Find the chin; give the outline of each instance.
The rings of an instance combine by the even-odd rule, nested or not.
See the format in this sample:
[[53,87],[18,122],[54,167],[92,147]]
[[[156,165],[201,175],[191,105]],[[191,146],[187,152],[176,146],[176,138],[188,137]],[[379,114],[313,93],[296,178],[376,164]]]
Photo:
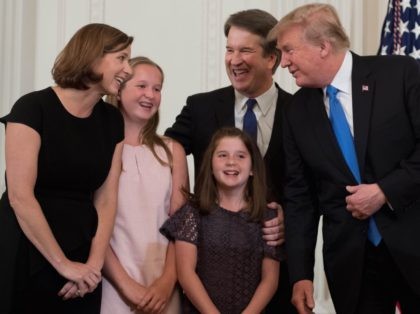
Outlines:
[[109,88],[106,92],[106,96],[107,95],[115,96],[119,94],[118,93],[119,89],[110,88],[110,90]]
[[242,91],[248,87],[247,85],[249,85],[242,79],[243,80],[235,79],[235,77],[230,80],[234,88],[239,91]]
[[241,94],[245,95],[249,94],[247,93],[248,91],[248,86],[244,86],[239,84],[233,84],[234,89],[241,93]]
[[295,82],[297,86],[302,87],[309,87],[309,84],[305,83],[305,81],[300,79],[295,79]]

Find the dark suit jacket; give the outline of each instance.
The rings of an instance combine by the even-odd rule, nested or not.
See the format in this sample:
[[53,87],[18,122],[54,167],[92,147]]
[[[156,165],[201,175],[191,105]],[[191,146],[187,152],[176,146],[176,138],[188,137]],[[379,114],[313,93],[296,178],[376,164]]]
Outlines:
[[[284,131],[284,141],[286,168],[285,203],[286,241],[291,281],[313,278],[314,252],[319,214],[323,215],[324,263],[329,286],[337,313],[354,313],[359,294],[367,235],[368,220],[355,220],[346,209],[345,198],[346,194],[345,185],[358,185],[346,164],[336,140],[325,109],[322,89],[302,88],[294,96],[285,110]],[[375,218],[383,239],[405,278],[415,291],[420,295],[420,68],[414,59],[400,56],[362,57],[353,54],[352,89],[354,129],[354,140],[363,183],[378,183],[394,210],[385,205],[376,213]]]
[[[187,155],[192,153],[194,157],[195,173],[197,177],[200,168],[203,155],[215,131],[224,126],[235,126],[234,115],[234,108],[235,98],[233,86],[228,86],[214,91],[193,95],[187,98],[187,103],[177,117],[174,125],[166,130],[165,135],[170,137],[180,142],[184,148]],[[284,104],[290,99],[291,95],[276,85],[278,92],[278,97],[274,121],[270,143],[264,158],[267,170],[270,201],[282,202],[282,176],[284,172],[282,168],[283,160],[283,156],[281,144],[281,131],[282,109]]]

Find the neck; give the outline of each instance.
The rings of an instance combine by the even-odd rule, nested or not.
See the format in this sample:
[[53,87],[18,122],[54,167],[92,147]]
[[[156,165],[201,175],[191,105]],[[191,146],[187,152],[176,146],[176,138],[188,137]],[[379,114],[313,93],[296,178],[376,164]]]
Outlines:
[[326,82],[324,82],[324,86],[326,86],[330,84],[339,70],[343,63],[347,51],[345,50],[341,50],[331,55],[331,58],[329,64],[329,68],[328,72],[331,74],[327,77]]
[[71,114],[77,117],[86,117],[90,115],[96,103],[103,97],[99,94],[88,90],[79,90],[71,88],[64,88],[57,86],[53,87],[53,88],[63,105]]
[[233,212],[237,212],[245,208],[247,204],[244,198],[244,193],[243,189],[240,191],[235,190],[233,191],[227,191],[219,189],[218,193],[219,199],[219,205],[224,208],[228,210]]
[[141,123],[131,121],[129,120],[124,116],[124,131],[125,137],[124,142],[131,145],[135,146],[141,144],[141,136],[144,125],[140,124]]

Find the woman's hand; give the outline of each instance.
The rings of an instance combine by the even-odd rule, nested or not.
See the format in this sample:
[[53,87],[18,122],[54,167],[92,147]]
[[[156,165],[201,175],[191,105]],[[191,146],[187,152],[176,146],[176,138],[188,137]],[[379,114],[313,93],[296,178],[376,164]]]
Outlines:
[[101,272],[90,265],[71,261],[67,259],[64,263],[60,263],[57,269],[60,275],[69,280],[63,287],[59,292],[58,295],[63,297],[63,299],[67,299],[80,296],[83,297],[87,293],[93,292],[96,288],[102,279]]

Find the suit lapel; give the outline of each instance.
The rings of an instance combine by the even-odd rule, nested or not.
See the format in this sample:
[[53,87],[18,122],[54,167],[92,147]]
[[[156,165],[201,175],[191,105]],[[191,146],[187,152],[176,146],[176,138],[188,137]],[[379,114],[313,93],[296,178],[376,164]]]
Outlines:
[[215,109],[215,113],[216,119],[218,126],[218,128],[226,126],[235,126],[234,108],[235,102],[234,90],[232,86],[230,86],[224,89],[223,89],[219,96],[214,105]]
[[367,145],[369,133],[369,123],[371,115],[373,97],[374,87],[374,80],[368,77],[370,70],[365,66],[360,66],[361,58],[353,53],[352,87],[353,114],[354,136],[354,140],[362,179],[365,169],[365,162]]
[[281,93],[283,92],[277,84],[276,82],[275,85],[278,90],[278,94],[275,111],[273,126],[271,135],[265,156],[269,155],[271,150],[274,149],[278,150],[277,149],[281,144],[282,138],[281,140],[282,134],[282,121],[281,123],[282,117],[282,109],[284,105],[284,97],[282,97]]
[[323,92],[320,88],[311,92],[311,99],[307,101],[306,106],[308,113],[308,115],[311,119],[315,133],[316,138],[318,138],[321,149],[326,157],[331,163],[339,166],[339,169],[343,170],[354,180],[353,176],[345,161],[331,126],[325,107],[323,99]]

